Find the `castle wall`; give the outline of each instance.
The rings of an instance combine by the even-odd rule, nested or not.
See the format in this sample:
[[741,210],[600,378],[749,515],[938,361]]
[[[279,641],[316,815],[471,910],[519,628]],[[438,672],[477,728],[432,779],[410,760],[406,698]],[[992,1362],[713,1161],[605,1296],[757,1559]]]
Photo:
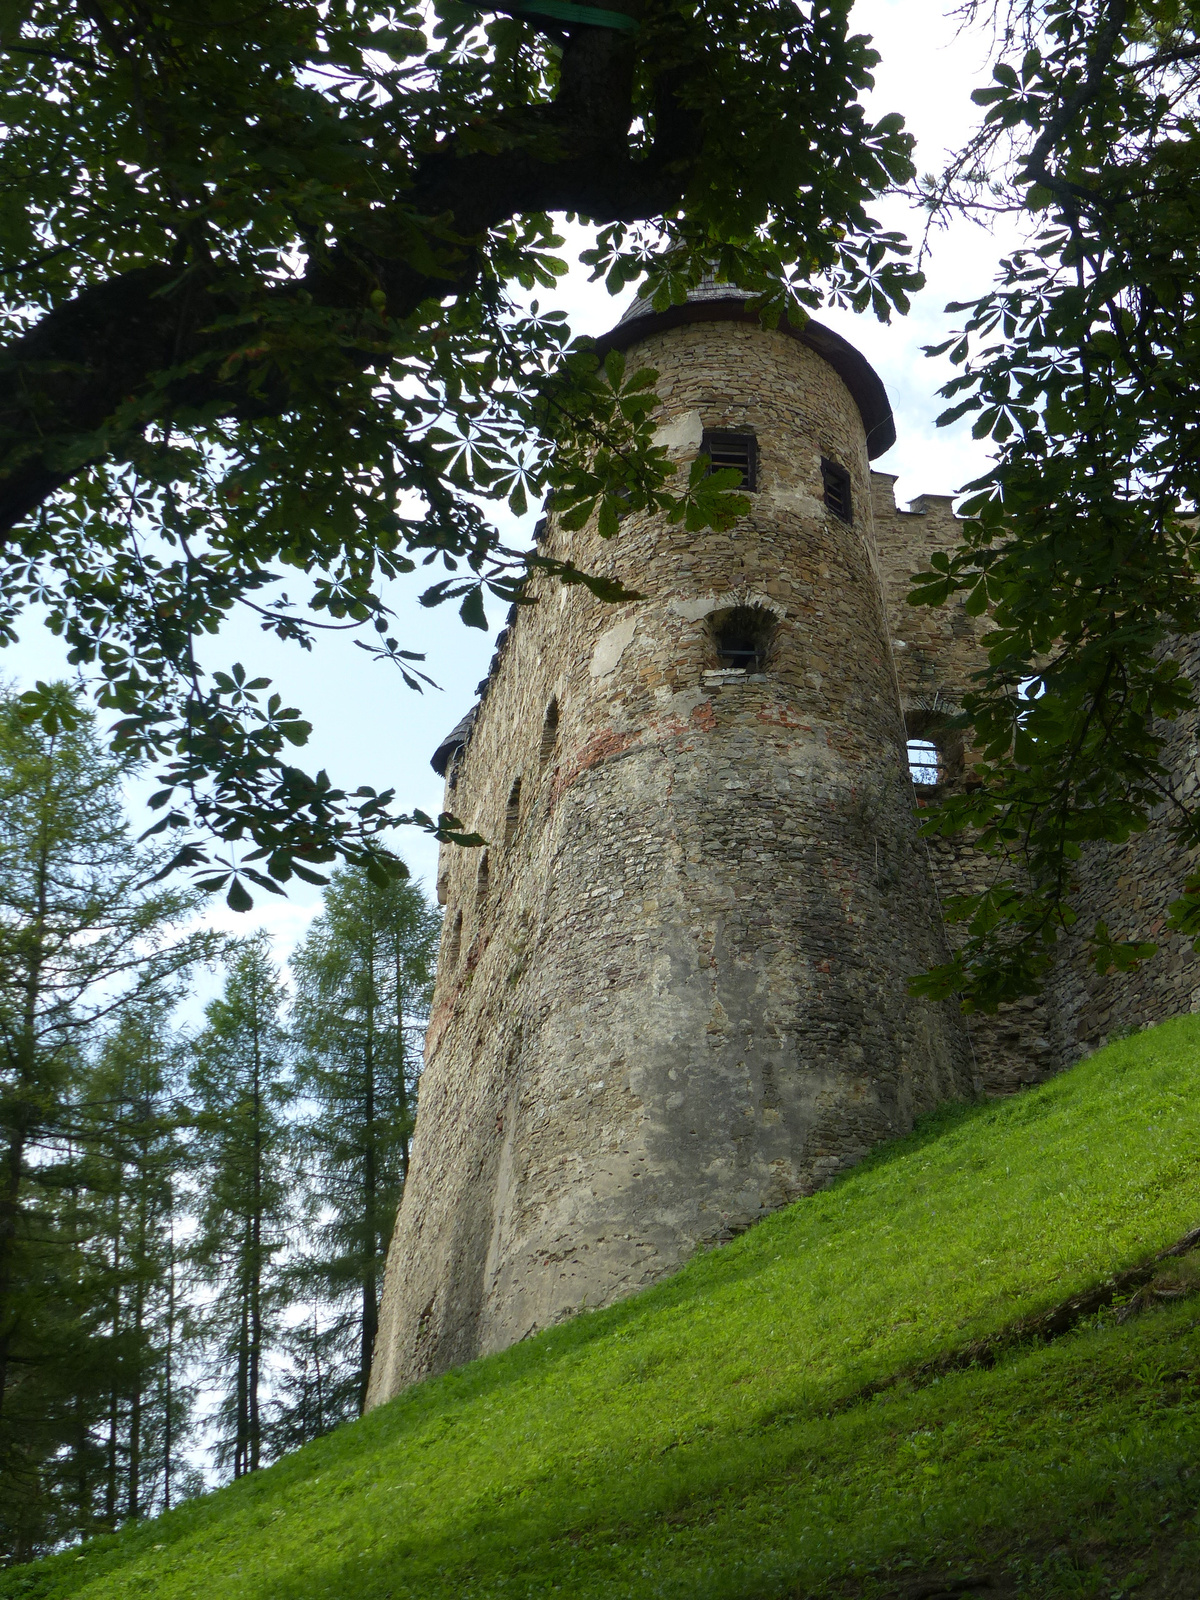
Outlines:
[[[1200,960],[1186,940],[1168,934],[1165,915],[1196,859],[1176,844],[1170,832],[1170,804],[1164,803],[1147,829],[1120,845],[1099,844],[1086,848],[1078,869],[1079,889],[1072,902],[1078,918],[1074,932],[1062,939],[1045,991],[1005,1007],[994,1017],[975,1015],[966,1019],[976,1071],[986,1093],[1007,1093],[1047,1078],[1114,1036],[1200,1008]],[[951,496],[924,496],[903,511],[895,506],[892,476],[874,472],[876,536],[905,715],[910,735],[939,738],[947,752],[946,785],[968,782],[972,752],[959,749],[943,730],[985,657],[980,643],[988,618],[969,618],[960,600],[941,607],[910,607],[906,601],[913,575],[935,550],[953,551],[960,539]],[[932,872],[941,903],[986,887],[996,868],[961,835],[929,841]],[[1200,718],[1194,713],[1164,726],[1163,761],[1178,797],[1194,806],[1200,782],[1197,755]],[[1131,973],[1098,973],[1086,961],[1085,940],[1098,919],[1106,922],[1114,936],[1160,943],[1158,954]],[[1184,645],[1179,656],[1192,682],[1200,682],[1200,641]],[[946,931],[951,946],[961,935],[953,923]]]
[[[713,322],[658,333],[637,346],[636,360],[660,370],[661,426],[682,465],[697,454],[702,426],[755,432],[761,473],[750,513],[730,533],[690,532],[631,516],[611,543],[549,529],[549,549],[620,577],[649,598],[605,607],[580,590],[535,583],[536,604],[520,608],[459,766],[447,804],[489,839],[485,879],[481,852],[447,851],[439,877],[446,918],[412,1165],[390,1256],[371,1389],[372,1404],[413,1381],[665,1276],[689,1256],[819,1185],[943,1098],[971,1092],[973,1073],[960,1021],[950,1009],[909,1000],[905,978],[945,956],[929,853],[915,835],[900,699],[872,524],[871,489],[861,418],[840,377],[799,341],[743,323]],[[712,619],[738,604],[772,615],[774,636],[762,671],[731,674],[716,659]],[[848,526],[822,504],[821,455],[849,468],[857,513]],[[542,737],[551,700],[559,718],[554,737]]]
[[[1054,1040],[1058,1064],[1066,1066],[1110,1039],[1200,1008],[1200,959],[1187,940],[1171,934],[1165,925],[1169,904],[1181,896],[1185,876],[1196,868],[1198,852],[1182,850],[1170,831],[1172,804],[1164,802],[1145,831],[1133,834],[1123,845],[1099,844],[1086,848],[1080,866],[1081,890],[1075,902],[1078,924],[1065,941],[1050,985],[1056,1022]],[[1162,727],[1162,759],[1175,795],[1194,810],[1200,789],[1200,714],[1194,711]],[[1101,975],[1086,963],[1084,940],[1098,919],[1105,921],[1114,937],[1157,942],[1159,952],[1132,972]],[[1173,650],[1193,685],[1200,683],[1200,640],[1191,639]]]
[[[972,753],[949,727],[975,674],[987,662],[981,642],[988,618],[970,616],[959,598],[939,607],[908,605],[913,574],[927,567],[934,552],[955,550],[961,537],[951,495],[925,495],[904,510],[896,506],[893,475],[873,473],[875,525],[880,568],[908,736],[930,738],[939,745],[944,763],[943,784],[936,790],[913,789],[919,809],[936,795],[969,782]],[[974,1014],[964,1020],[976,1076],[986,1094],[1005,1094],[1045,1079],[1062,1065],[1060,1033],[1048,995],[1025,997],[994,1016]],[[995,864],[974,849],[969,836],[955,835],[925,841],[940,907],[947,907],[956,897],[984,890],[996,871]],[[963,927],[950,921],[945,934],[951,947],[966,936]]]

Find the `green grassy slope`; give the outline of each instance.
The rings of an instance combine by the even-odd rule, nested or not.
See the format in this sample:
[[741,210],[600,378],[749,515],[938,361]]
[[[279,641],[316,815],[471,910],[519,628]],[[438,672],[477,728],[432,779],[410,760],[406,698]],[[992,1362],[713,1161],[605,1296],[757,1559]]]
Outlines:
[[[943,1112],[821,1193],[692,1263],[668,1283],[419,1388],[258,1475],[116,1537],[0,1578],[0,1596],[36,1600],[426,1600],[452,1596],[767,1600],[781,1595],[902,1593],[917,1577],[990,1574],[997,1594],[1126,1594],[1158,1562],[1199,1576],[1149,1579],[1147,1593],[1200,1595],[1200,1298],[1183,1296],[1128,1320],[1104,1311],[1061,1339],[1011,1350],[994,1367],[893,1386],[871,1398],[861,1392],[1046,1307],[1171,1243],[1200,1223],[1200,1018],[1185,1018],[1108,1048],[1046,1087],[1003,1102]],[[1164,1292],[1200,1278],[1194,1255],[1165,1269]]]

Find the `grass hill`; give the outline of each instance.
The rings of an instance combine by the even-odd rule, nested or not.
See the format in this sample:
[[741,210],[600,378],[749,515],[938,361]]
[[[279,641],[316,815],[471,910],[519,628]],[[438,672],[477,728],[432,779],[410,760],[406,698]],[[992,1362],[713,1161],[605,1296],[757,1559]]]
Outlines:
[[822,1192],[789,1208],[655,1288],[420,1387],[261,1473],[156,1520],[0,1578],[4,1600],[551,1600],[771,1600],[775,1597],[969,1596],[1200,1597],[1200,1293],[1200,1249],[1152,1259],[1200,1227],[1200,1018],[1190,1016],[1110,1046],[1050,1084],[1012,1099],[942,1111]]

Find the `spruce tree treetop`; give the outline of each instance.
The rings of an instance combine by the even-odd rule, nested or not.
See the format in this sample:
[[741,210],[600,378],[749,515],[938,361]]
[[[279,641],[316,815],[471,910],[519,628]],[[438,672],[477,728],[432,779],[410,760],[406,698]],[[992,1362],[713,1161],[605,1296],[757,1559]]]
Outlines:
[[[504,549],[479,500],[506,500],[516,513],[547,489],[564,515],[614,532],[618,508],[653,504],[697,525],[723,526],[741,503],[721,476],[673,484],[649,426],[651,379],[572,348],[564,320],[525,298],[564,272],[549,213],[568,212],[597,225],[589,262],[614,290],[643,275],[663,305],[712,269],[762,294],[765,315],[800,315],[827,296],[887,315],[919,278],[866,210],[873,196],[910,172],[908,139],[895,116],[870,123],[858,101],[876,58],[865,39],[849,35],[846,1],[680,0],[513,0],[497,10],[442,0],[429,11],[367,0],[185,0],[23,0],[1,22],[4,140],[0,153],[0,279],[5,333],[0,421],[1,628],[36,594],[119,720],[118,740],[164,765],[163,824],[178,841],[177,859],[248,905],[244,877],[268,887],[339,855],[385,861],[378,835],[394,821],[391,795],[340,793],[286,759],[309,731],[300,714],[239,670],[205,675],[192,646],[241,606],[279,636],[308,646],[321,626],[359,626],[414,685],[418,668],[390,629],[381,582],[432,565],[426,600],[458,599],[466,623],[483,626],[483,589],[514,599],[536,557]],[[223,848],[242,839],[254,848],[237,866]]]

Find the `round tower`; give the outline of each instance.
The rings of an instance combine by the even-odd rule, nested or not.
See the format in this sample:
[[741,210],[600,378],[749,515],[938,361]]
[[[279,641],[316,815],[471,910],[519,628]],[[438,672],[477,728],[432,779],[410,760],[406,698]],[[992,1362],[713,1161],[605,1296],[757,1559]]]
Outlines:
[[736,289],[709,286],[661,315],[638,303],[606,341],[659,372],[659,435],[684,470],[700,451],[741,470],[752,510],[727,533],[695,532],[631,514],[612,541],[545,528],[545,549],[619,578],[647,598],[617,607],[545,581],[502,638],[481,704],[434,758],[448,780],[447,806],[490,841],[485,851],[444,850],[438,885],[446,917],[412,1164],[388,1265],[371,1389],[372,1404],[414,1381],[661,1278],[690,1256],[820,1185],[943,1099],[971,1092],[964,1036],[952,1010],[909,998],[906,979],[946,954],[926,853],[916,833],[903,721],[875,552],[869,459],[894,442],[890,407],[876,374],[846,342],[822,326],[765,331]]

